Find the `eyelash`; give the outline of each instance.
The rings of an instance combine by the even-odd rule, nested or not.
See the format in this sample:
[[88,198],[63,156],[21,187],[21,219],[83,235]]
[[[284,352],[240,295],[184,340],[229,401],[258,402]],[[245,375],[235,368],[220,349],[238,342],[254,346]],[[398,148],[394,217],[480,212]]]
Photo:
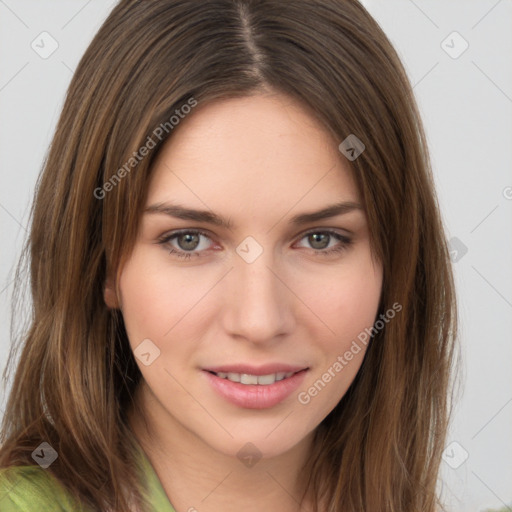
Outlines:
[[[347,249],[352,244],[352,240],[346,236],[342,235],[335,231],[329,230],[313,230],[304,234],[300,239],[301,240],[312,234],[327,234],[335,238],[341,243],[331,248],[325,250],[317,249],[311,249],[316,255],[329,256],[337,253],[341,253]],[[168,244],[172,240],[181,235],[188,234],[201,235],[209,239],[211,238],[205,231],[191,229],[189,230],[183,230],[169,234],[167,234],[158,239],[158,243],[162,245]],[[200,257],[202,252],[197,252],[178,250],[172,247],[168,254],[173,254],[182,259],[190,259],[193,257]]]

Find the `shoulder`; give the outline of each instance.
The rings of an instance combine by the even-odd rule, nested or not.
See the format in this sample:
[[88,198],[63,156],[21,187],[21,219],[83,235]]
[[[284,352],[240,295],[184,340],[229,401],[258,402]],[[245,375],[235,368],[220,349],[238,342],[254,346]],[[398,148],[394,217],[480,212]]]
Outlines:
[[12,466],[7,468],[0,468],[0,511],[5,512],[34,512],[44,510],[51,510],[55,512],[74,512],[79,510],[61,484],[48,472],[38,466]]

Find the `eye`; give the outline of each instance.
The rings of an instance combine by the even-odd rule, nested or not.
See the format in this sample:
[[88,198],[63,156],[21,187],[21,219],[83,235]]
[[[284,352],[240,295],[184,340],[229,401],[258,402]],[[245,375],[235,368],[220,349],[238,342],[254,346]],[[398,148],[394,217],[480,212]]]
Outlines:
[[[175,255],[180,258],[188,259],[201,255],[200,253],[208,248],[208,244],[204,243],[200,238],[210,240],[206,233],[198,230],[183,230],[181,231],[172,233],[164,236],[158,240],[158,244],[167,245],[170,247],[169,253]],[[170,242],[176,242],[173,244]]]
[[[181,258],[186,259],[202,256],[202,252],[208,249],[209,245],[203,239],[211,241],[207,233],[199,230],[183,230],[173,233],[167,234],[158,239],[158,243],[170,248],[169,253]],[[352,242],[350,238],[335,231],[329,230],[317,230],[304,234],[300,240],[307,239],[307,242],[315,254],[326,256],[341,252],[347,249]]]
[[[326,256],[346,250],[352,242],[350,238],[335,231],[329,230],[316,230],[305,234],[301,239],[302,240],[306,239],[307,242],[316,254]],[[334,241],[334,245],[330,243]]]

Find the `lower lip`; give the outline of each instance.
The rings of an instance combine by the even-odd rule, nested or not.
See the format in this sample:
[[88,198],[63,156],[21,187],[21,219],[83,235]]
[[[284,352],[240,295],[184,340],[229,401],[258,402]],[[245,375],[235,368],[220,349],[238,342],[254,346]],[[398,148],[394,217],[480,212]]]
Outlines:
[[252,409],[263,409],[273,407],[280,403],[293,393],[302,383],[308,370],[305,369],[287,378],[269,385],[249,385],[233,382],[227,379],[221,378],[207,371],[203,371],[210,384],[216,392],[228,401],[240,407]]

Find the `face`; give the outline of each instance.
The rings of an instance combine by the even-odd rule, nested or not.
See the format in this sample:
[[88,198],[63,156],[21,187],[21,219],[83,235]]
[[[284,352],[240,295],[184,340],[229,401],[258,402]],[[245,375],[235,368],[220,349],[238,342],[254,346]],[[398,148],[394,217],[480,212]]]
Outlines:
[[268,457],[279,455],[304,440],[340,401],[360,368],[366,348],[360,341],[356,350],[353,341],[375,321],[382,285],[382,265],[372,259],[367,221],[360,197],[346,160],[322,125],[296,101],[277,93],[218,101],[198,108],[184,120],[157,157],[138,237],[130,256],[119,272],[117,304],[122,311],[130,343],[143,376],[143,398],[152,420],[171,434],[180,431],[187,432],[218,452],[233,456],[249,441]]

